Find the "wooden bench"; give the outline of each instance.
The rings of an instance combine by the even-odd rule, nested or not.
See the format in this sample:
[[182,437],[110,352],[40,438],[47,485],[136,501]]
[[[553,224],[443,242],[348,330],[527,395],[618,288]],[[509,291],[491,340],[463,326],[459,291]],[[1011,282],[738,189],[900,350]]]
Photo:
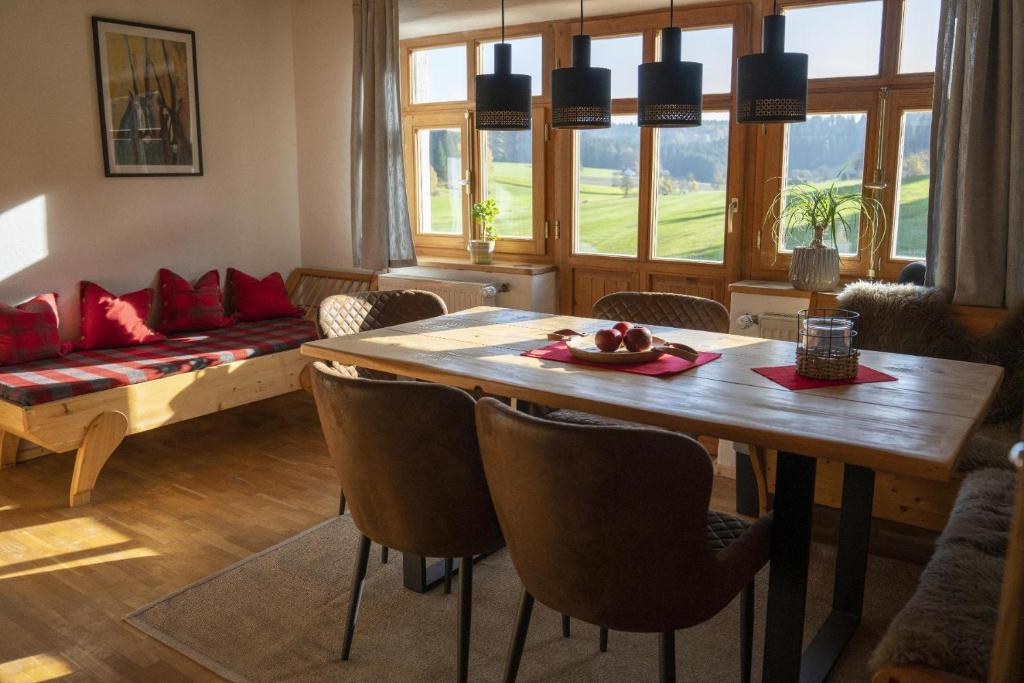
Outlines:
[[[69,506],[88,503],[101,469],[126,435],[141,432],[298,390],[308,361],[295,348],[282,351],[65,399],[27,406],[0,400],[0,468],[12,466],[20,461],[54,452],[77,451],[69,495]],[[374,287],[374,275],[366,271],[336,271],[296,269],[288,279],[289,293],[293,301],[311,316],[322,298],[333,293],[361,291]]]

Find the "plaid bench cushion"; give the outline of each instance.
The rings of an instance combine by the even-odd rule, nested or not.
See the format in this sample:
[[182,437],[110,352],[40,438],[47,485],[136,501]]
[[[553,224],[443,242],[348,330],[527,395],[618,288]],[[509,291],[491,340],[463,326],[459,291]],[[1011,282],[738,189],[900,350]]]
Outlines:
[[301,319],[285,318],[265,321],[241,323],[226,328],[171,337],[162,342],[140,346],[75,352],[62,357],[0,368],[0,398],[22,406],[31,406],[127,385],[140,383],[172,375],[292,349],[317,337],[315,323]]

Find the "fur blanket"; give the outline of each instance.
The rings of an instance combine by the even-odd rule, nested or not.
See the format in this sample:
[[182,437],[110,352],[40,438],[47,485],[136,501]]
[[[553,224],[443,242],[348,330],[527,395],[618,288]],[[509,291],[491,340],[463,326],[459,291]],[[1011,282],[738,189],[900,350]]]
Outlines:
[[943,292],[937,289],[904,284],[857,282],[847,286],[838,297],[838,306],[860,313],[859,340],[861,348],[957,360],[963,360],[1000,365],[1007,373],[988,417],[990,423],[1003,423],[1003,430],[1012,431],[1019,428],[1024,406],[1024,305],[1011,313],[998,329],[979,339],[972,339],[965,327],[957,320]]
[[894,619],[871,659],[871,670],[876,671],[886,665],[922,665],[977,680],[986,680],[994,637],[1014,493],[1015,473],[987,469],[973,473],[965,480],[948,524],[938,541],[936,551],[926,567],[914,596]]

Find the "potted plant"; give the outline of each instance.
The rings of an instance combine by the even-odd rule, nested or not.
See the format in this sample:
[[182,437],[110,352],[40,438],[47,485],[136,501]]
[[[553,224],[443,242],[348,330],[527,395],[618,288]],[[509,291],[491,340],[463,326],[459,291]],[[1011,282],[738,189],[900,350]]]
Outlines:
[[778,251],[789,241],[810,239],[809,245],[793,247],[789,276],[790,283],[797,289],[812,291],[830,291],[838,285],[840,278],[840,263],[838,239],[840,231],[848,239],[857,233],[858,217],[867,223],[869,240],[867,246],[861,245],[860,250],[867,250],[873,261],[886,225],[885,209],[877,199],[840,187],[838,178],[827,185],[803,183],[783,188],[772,200],[771,207],[765,217],[765,223],[771,223],[773,239]]
[[492,257],[498,237],[495,227],[495,218],[500,212],[497,202],[493,199],[486,199],[476,203],[472,207],[472,216],[475,223],[479,226],[478,239],[471,239],[468,248],[472,263],[479,264],[492,264]]

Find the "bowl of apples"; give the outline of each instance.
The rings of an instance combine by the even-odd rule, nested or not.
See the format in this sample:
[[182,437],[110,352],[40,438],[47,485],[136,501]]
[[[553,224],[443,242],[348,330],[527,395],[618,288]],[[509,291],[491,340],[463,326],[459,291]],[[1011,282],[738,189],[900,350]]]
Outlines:
[[598,330],[592,337],[574,337],[567,340],[566,345],[572,355],[577,359],[590,362],[621,364],[635,364],[653,361],[668,351],[664,341],[654,336],[648,327],[624,322],[619,322],[611,327]]

